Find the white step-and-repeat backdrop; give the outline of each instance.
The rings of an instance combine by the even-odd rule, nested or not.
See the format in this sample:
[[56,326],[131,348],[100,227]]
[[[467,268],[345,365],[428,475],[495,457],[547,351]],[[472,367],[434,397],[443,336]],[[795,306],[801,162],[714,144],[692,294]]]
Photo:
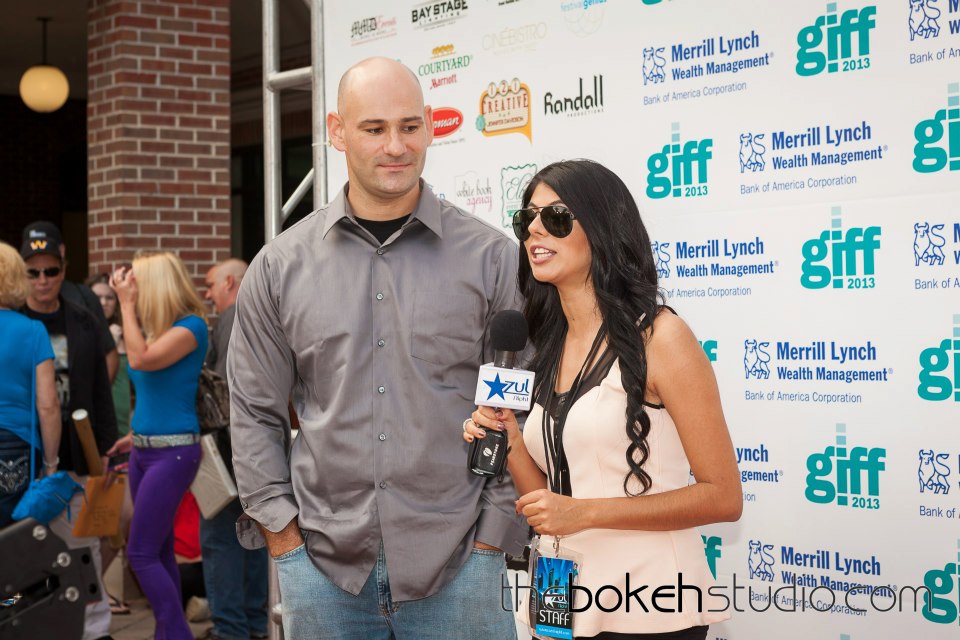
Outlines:
[[[715,367],[741,470],[745,508],[740,523],[703,528],[705,555],[730,601],[734,619],[711,629],[711,639],[960,638],[960,154],[960,7],[957,0],[800,0],[792,2],[713,0],[441,0],[426,3],[360,0],[325,2],[328,101],[335,105],[336,83],[346,67],[372,54],[398,58],[418,74],[435,119],[436,136],[424,175],[435,192],[505,230],[529,176],[553,160],[583,157],[601,161],[626,180],[640,206],[669,302],[690,323]],[[342,156],[331,149],[330,186],[335,193],[346,177]]]

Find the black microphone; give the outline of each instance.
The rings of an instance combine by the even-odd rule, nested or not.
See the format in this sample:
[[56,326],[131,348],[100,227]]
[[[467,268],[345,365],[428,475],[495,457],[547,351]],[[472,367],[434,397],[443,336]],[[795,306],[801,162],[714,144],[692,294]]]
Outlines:
[[[527,323],[521,312],[514,310],[505,310],[496,314],[491,323],[491,341],[494,352],[494,361],[482,366],[479,373],[475,399],[477,406],[508,408],[515,410],[528,410],[531,404],[534,376],[533,372],[514,368],[519,354],[525,347],[529,332]],[[486,437],[475,439],[471,445],[468,458],[468,468],[475,474],[483,476],[501,475],[506,462],[507,450],[507,433],[482,427]]]

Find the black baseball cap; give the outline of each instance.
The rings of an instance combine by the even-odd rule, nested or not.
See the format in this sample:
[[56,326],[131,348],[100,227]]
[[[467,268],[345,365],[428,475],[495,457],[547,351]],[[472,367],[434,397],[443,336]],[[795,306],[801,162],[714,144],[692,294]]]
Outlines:
[[21,257],[26,260],[35,255],[48,254],[61,258],[62,237],[60,231],[53,223],[45,221],[39,221],[26,226],[22,235]]

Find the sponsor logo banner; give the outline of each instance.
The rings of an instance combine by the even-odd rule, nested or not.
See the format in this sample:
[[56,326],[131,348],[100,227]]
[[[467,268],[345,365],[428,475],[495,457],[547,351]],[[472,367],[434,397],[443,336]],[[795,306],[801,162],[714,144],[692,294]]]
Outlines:
[[502,80],[498,83],[491,82],[480,98],[480,113],[476,122],[477,129],[485,136],[493,136],[511,133],[518,133],[526,136],[532,143],[531,108],[531,95],[530,88],[515,77],[512,81]]

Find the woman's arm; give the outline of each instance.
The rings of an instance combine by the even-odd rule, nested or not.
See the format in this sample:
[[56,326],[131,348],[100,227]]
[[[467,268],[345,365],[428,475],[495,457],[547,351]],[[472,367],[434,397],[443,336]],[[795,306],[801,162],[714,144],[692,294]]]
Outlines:
[[539,533],[561,535],[589,528],[637,530],[678,530],[718,522],[738,520],[742,511],[742,490],[733,447],[723,414],[716,380],[711,366],[696,338],[684,322],[673,314],[663,313],[656,319],[653,336],[647,345],[648,388],[668,410],[675,424],[697,484],[662,493],[631,497],[578,500],[554,494],[535,492],[518,500],[518,507]]
[[172,365],[197,348],[198,344],[196,338],[190,330],[184,327],[172,327],[148,345],[144,337],[136,312],[137,285],[132,269],[121,268],[116,271],[111,279],[111,287],[115,290],[120,304],[123,321],[123,332],[128,359],[131,368],[141,371],[156,371]]
[[49,475],[57,470],[59,445],[61,437],[61,413],[56,388],[54,363],[53,359],[47,359],[36,366],[36,405],[39,416],[44,466],[44,475]]
[[532,491],[547,488],[546,475],[541,471],[526,449],[525,444],[514,413],[509,409],[499,409],[488,407],[478,407],[471,417],[474,424],[468,423],[464,425],[464,439],[471,443],[475,437],[484,437],[484,430],[475,425],[480,425],[499,431],[505,431],[507,435],[509,452],[507,459],[508,470],[519,495],[522,496]]

